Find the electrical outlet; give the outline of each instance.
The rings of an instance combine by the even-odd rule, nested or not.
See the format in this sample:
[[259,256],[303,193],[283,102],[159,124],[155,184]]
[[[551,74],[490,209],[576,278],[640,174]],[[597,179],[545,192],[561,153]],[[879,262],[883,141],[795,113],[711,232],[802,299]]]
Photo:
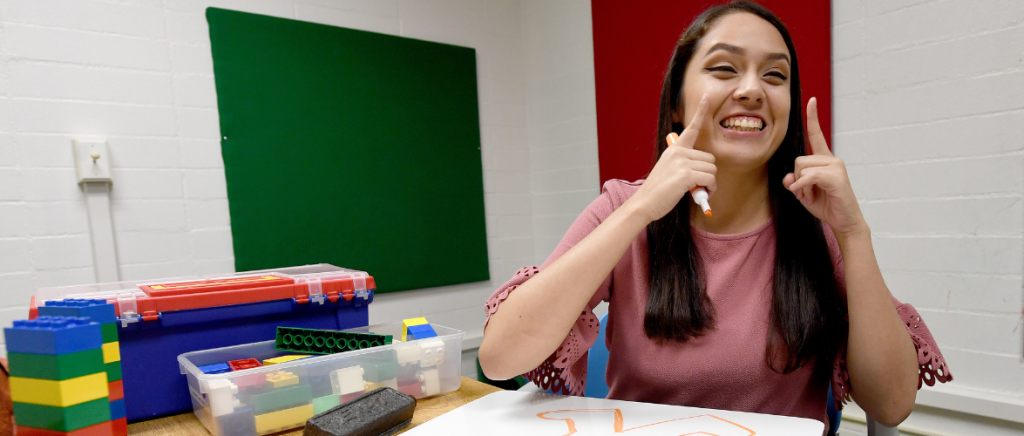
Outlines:
[[111,183],[110,166],[110,154],[108,145],[106,141],[91,141],[73,140],[73,149],[76,167],[76,172],[79,183],[94,182],[104,182]]

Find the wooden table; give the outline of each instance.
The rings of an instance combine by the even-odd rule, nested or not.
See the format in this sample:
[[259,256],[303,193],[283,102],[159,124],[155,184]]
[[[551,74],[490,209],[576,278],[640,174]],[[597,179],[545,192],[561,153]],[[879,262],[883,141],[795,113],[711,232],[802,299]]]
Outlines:
[[[455,391],[425,399],[417,400],[412,422],[403,432],[438,416],[486,395],[501,389],[470,379],[463,377],[461,387]],[[192,412],[189,413],[147,421],[129,425],[129,435],[164,435],[187,436],[209,436],[210,434]],[[280,435],[302,435],[303,428],[298,428]]]

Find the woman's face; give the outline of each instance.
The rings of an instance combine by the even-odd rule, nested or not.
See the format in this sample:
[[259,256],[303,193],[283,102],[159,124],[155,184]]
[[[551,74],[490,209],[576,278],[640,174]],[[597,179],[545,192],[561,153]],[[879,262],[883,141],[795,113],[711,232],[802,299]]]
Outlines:
[[714,154],[720,169],[724,165],[740,170],[764,168],[787,134],[791,106],[790,83],[790,54],[783,38],[776,28],[761,18],[749,13],[732,13],[719,19],[701,40],[685,70],[683,85],[684,116],[681,121],[676,113],[675,121],[688,125],[703,95],[708,94],[710,105],[695,148]]

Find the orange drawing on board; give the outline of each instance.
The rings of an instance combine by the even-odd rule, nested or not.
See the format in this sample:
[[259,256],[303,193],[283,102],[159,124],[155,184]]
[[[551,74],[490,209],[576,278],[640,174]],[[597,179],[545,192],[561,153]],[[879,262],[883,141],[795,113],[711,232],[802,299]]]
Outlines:
[[[723,436],[752,436],[757,433],[750,429],[717,416],[706,414],[672,419],[625,429],[623,415],[621,409],[570,409],[541,412],[535,416],[547,420],[564,421],[569,431],[562,436],[570,436],[578,432],[575,420],[570,417],[548,417],[553,414],[605,413],[612,412],[612,429],[614,433],[634,432],[629,435],[641,436],[650,434],[687,436],[692,435]],[[581,436],[594,432],[606,433],[607,429],[592,429],[582,431]]]

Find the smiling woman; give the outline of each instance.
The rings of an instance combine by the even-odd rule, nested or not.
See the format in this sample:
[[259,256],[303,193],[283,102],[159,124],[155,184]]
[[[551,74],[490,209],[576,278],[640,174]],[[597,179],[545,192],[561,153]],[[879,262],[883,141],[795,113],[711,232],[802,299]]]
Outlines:
[[[879,272],[868,227],[860,211],[842,161],[830,153],[817,121],[816,100],[809,100],[807,129],[794,105],[801,101],[797,54],[785,26],[770,11],[747,1],[708,9],[683,33],[670,63],[663,88],[659,118],[658,162],[645,180],[607,182],[602,193],[576,221],[543,266],[523,268],[487,302],[488,323],[480,350],[481,366],[490,378],[503,379],[523,373],[543,387],[579,396],[584,390],[587,351],[599,332],[592,310],[601,300],[610,302],[607,328],[609,398],[806,417],[827,422],[824,397],[831,386],[838,403],[852,395],[866,412],[883,424],[893,426],[909,415],[920,383],[952,380],[937,347],[915,309],[892,298]],[[700,185],[708,190],[713,216],[704,215],[685,195]],[[809,141],[813,155],[805,155],[805,139]]]

